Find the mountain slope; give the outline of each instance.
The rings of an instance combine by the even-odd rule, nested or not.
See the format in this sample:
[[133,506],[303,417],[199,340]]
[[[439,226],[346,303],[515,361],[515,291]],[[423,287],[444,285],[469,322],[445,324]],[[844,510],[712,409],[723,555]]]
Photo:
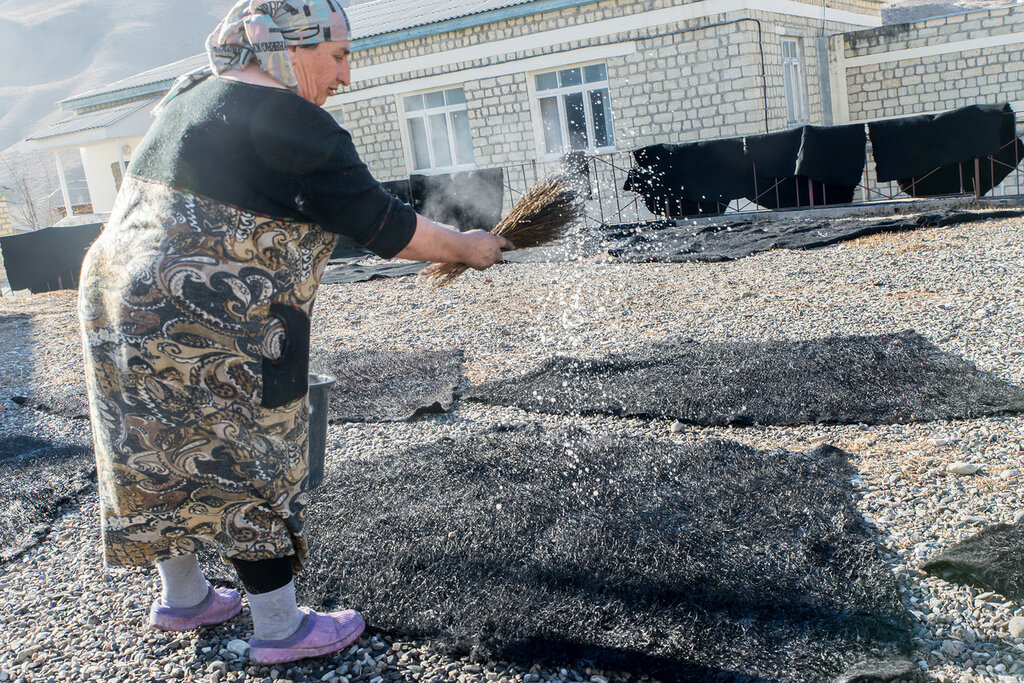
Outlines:
[[26,3],[15,0],[0,0],[0,149],[8,148],[34,131],[61,118],[64,114],[55,109],[56,101],[131,75],[202,51],[204,39],[232,4],[233,0],[177,0],[173,3],[139,2],[132,0],[54,0],[44,3]]

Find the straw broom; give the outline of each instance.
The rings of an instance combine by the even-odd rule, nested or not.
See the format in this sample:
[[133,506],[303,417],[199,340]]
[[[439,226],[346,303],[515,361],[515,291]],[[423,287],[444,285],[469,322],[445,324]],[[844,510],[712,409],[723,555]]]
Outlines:
[[[583,201],[572,185],[580,182],[564,175],[558,175],[542,180],[529,188],[491,232],[509,239],[517,249],[539,246],[550,242],[562,236],[569,224],[583,215]],[[432,281],[435,288],[448,285],[470,267],[460,263],[443,263],[431,267],[424,271],[425,277]]]

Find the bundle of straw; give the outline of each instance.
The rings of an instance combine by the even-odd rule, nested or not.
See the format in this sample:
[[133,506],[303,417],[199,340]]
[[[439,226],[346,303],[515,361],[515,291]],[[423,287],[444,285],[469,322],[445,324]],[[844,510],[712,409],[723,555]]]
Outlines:
[[[511,210],[495,227],[491,232],[509,239],[517,249],[539,246],[550,242],[562,236],[569,224],[583,215],[583,201],[578,191],[573,186],[581,181],[565,175],[557,175],[541,181],[529,188],[515,204]],[[424,271],[424,275],[432,281],[435,287],[447,286],[470,267],[459,263],[446,263],[433,266]]]

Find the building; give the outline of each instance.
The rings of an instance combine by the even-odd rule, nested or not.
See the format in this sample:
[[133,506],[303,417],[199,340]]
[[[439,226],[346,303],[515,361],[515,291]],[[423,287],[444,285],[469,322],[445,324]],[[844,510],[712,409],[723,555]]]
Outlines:
[[[59,102],[58,106],[70,114],[67,118],[32,134],[21,143],[22,152],[53,152],[60,182],[65,216],[71,215],[73,223],[92,223],[109,213],[133,149],[144,136],[152,121],[152,109],[177,76],[201,66],[205,61],[204,56],[198,55],[112,83],[103,88],[73,96]],[[93,213],[78,216],[66,179],[60,152],[67,149],[77,150],[81,157]]]
[[[683,142],[771,132],[806,123],[826,125],[948,109],[964,104],[1023,100],[1019,75],[1024,38],[1024,10],[1013,6],[894,26],[882,26],[877,0],[695,0],[451,0],[430,4],[398,0],[373,0],[352,6],[353,85],[325,105],[352,133],[365,162],[380,180],[492,167],[506,168],[506,184],[521,189],[542,169],[573,149],[607,160],[612,172],[628,150],[659,142]],[[127,161],[151,121],[151,108],[178,75],[205,63],[199,55],[61,101],[70,118],[29,137],[23,144],[26,150],[77,148],[81,152],[95,212],[109,212]]]

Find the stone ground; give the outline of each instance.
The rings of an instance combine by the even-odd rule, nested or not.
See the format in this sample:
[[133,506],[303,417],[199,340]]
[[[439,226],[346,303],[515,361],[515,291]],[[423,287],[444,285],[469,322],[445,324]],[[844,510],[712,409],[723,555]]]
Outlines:
[[[322,288],[314,317],[315,343],[358,350],[457,347],[465,350],[467,378],[475,382],[521,372],[554,353],[595,356],[680,334],[702,341],[789,339],[916,330],[938,345],[1013,383],[1024,384],[1024,219],[1007,219],[871,237],[812,252],[775,251],[734,262],[710,264],[621,264],[595,259],[573,263],[504,265],[483,273],[470,272],[446,289],[434,290],[412,277]],[[859,507],[876,526],[902,584],[902,597],[915,618],[914,640],[921,681],[1024,681],[1024,640],[1010,634],[1011,619],[1024,617],[1024,607],[996,595],[925,576],[916,569],[922,559],[994,522],[1012,522],[1024,512],[1024,416],[880,426],[861,425],[788,427],[696,428],[661,420],[539,415],[515,409],[460,402],[452,413],[407,423],[334,425],[328,435],[328,459],[386,457],[395,449],[449,435],[479,432],[497,422],[524,421],[680,441],[724,437],[762,448],[804,449],[825,441],[849,451],[854,457]],[[370,634],[338,656],[275,668],[250,666],[239,641],[250,636],[248,610],[228,625],[181,635],[148,630],[145,616],[157,588],[155,571],[104,570],[99,558],[96,496],[92,493],[56,523],[47,541],[4,567],[0,582],[0,681],[185,680],[492,681],[637,680],[633,673],[448,657],[424,642],[396,642],[382,634]],[[49,385],[59,386],[81,372],[73,292],[0,298],[0,347],[6,351],[0,382],[0,438],[22,432],[50,438],[84,436],[86,424],[17,407],[5,397]]]

